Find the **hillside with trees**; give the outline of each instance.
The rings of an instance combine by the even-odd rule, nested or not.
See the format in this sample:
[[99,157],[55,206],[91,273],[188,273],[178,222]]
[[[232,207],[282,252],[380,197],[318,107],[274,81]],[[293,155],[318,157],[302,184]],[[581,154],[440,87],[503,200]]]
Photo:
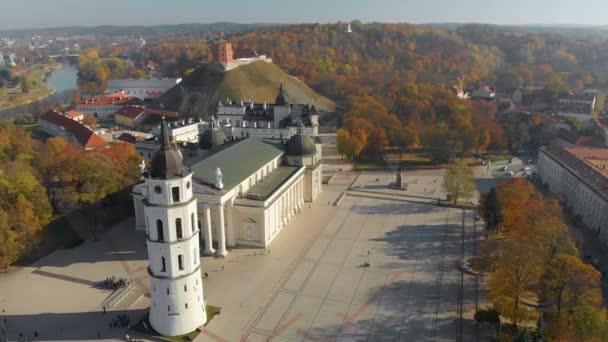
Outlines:
[[249,100],[260,103],[264,102],[274,103],[281,83],[283,83],[288,102],[297,103],[315,104],[319,110],[334,111],[336,106],[332,101],[316,93],[304,83],[282,71],[276,64],[256,61],[228,71],[219,71],[204,65],[198,68],[184,78],[180,84],[174,87],[164,96],[160,100],[160,104],[163,108],[177,110],[192,116],[206,115],[215,112],[218,103],[227,99],[234,101]]

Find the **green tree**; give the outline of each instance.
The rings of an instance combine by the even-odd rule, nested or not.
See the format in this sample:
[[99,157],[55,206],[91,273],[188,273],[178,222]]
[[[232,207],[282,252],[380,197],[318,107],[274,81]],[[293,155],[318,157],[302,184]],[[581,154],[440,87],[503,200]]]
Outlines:
[[572,116],[567,116],[564,121],[576,132],[580,131],[582,127],[582,123],[577,118]]
[[459,159],[449,165],[447,172],[444,176],[442,186],[444,190],[453,201],[455,203],[457,203],[458,199],[465,198],[469,198],[474,195],[475,188],[473,171],[466,163],[464,159]]

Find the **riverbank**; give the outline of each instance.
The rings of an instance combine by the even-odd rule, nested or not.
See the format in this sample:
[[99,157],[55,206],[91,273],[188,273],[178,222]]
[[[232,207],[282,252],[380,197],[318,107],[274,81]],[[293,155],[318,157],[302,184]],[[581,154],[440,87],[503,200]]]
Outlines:
[[0,110],[5,110],[39,101],[55,93],[55,89],[51,85],[46,82],[46,75],[51,72],[60,65],[39,64],[31,67],[29,69],[26,73],[28,73],[31,80],[32,88],[27,93],[21,92],[21,89],[17,89],[15,93],[10,93],[10,89],[6,94],[0,95]]

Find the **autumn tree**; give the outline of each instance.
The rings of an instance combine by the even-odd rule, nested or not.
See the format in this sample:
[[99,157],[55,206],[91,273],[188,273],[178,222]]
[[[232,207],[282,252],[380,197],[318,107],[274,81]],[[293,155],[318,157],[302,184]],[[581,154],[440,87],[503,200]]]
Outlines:
[[72,194],[72,202],[78,204],[83,208],[88,209],[88,215],[92,221],[91,224],[93,236],[96,240],[98,227],[97,217],[100,206],[100,202],[112,193],[120,189],[120,185],[117,178],[114,174],[111,160],[103,154],[94,152],[92,153],[85,153],[82,157],[78,159],[77,170],[77,175],[75,189]]
[[80,153],[74,146],[64,139],[60,137],[52,137],[47,140],[42,149],[40,156],[39,165],[40,171],[52,205],[56,206],[56,197],[58,189],[70,190],[72,181],[76,178],[77,162]]
[[509,319],[517,326],[520,321],[526,317],[527,313],[521,305],[521,299],[524,295],[526,291],[531,289],[538,281],[543,271],[543,267],[542,260],[534,249],[518,241],[507,241],[502,245],[500,256],[496,266],[496,271],[491,274],[490,280],[488,285],[489,289],[489,296],[494,306],[501,314]]
[[86,116],[85,116],[82,122],[83,124],[88,126],[94,128],[97,126],[97,121],[94,115],[88,115]]
[[443,178],[442,186],[444,190],[453,201],[455,203],[457,203],[458,199],[469,198],[474,195],[475,188],[473,171],[466,163],[464,159],[459,159],[449,165],[446,173]]
[[594,268],[590,265],[583,263],[578,256],[574,255],[561,254],[557,254],[554,261],[548,269],[547,278],[545,284],[548,290],[548,298],[555,303],[558,320],[563,310],[573,315],[580,308],[586,306],[598,307],[601,303],[600,282],[601,274]]
[[336,139],[337,149],[339,154],[344,155],[350,160],[352,160],[358,157],[365,146],[367,139],[366,133],[362,130],[357,130],[353,133],[346,129],[342,128],[337,130],[337,134]]

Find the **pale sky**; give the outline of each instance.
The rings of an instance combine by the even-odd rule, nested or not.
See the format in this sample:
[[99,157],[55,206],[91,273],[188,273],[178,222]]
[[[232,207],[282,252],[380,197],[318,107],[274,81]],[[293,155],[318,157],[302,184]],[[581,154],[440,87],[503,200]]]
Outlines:
[[115,25],[144,25],[217,22],[226,21],[245,23],[273,23],[332,22],[358,19],[364,22],[378,21],[383,22],[435,23],[442,22],[467,22],[520,25],[527,24],[562,24],[603,25],[608,24],[608,0],[214,0],[7,0],[0,0],[0,29],[36,28],[45,27]]

